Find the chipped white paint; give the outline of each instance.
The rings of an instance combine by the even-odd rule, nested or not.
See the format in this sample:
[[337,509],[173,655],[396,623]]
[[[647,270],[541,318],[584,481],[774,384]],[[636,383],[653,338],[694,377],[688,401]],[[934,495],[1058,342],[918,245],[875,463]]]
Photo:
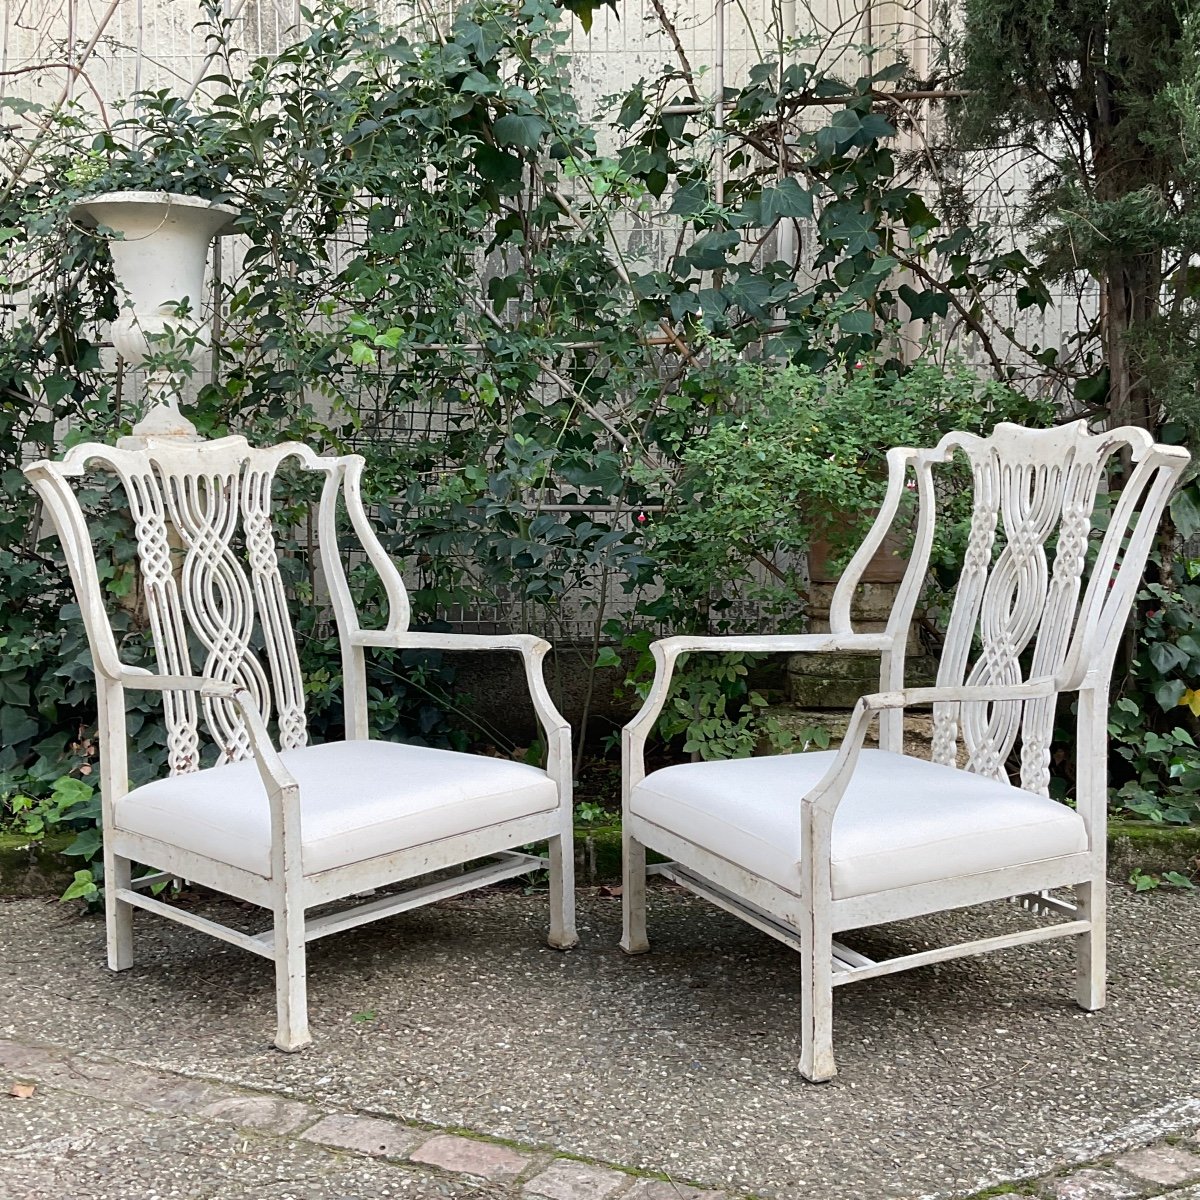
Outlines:
[[[41,461],[26,468],[62,541],[89,638],[99,689],[102,811],[106,876],[109,965],[116,971],[132,965],[131,908],[151,910],[273,959],[277,969],[278,1047],[292,1051],[307,1043],[305,944],[307,940],[519,874],[544,863],[518,850],[530,842],[549,841],[550,944],[562,949],[575,945],[570,730],[546,690],[541,665],[550,644],[531,635],[471,636],[411,632],[403,579],[371,529],[361,498],[361,456],[322,456],[297,443],[257,449],[235,435],[214,441],[148,437],[140,450],[91,443],[74,447],[60,462]],[[418,844],[306,873],[302,861],[301,790],[280,756],[280,749],[299,751],[306,743],[304,693],[271,519],[271,485],[279,466],[288,460],[325,477],[319,513],[319,550],[343,649],[347,737],[369,738],[366,648],[511,651],[521,654],[532,699],[548,748],[546,774],[557,798],[554,808],[503,821],[491,820],[482,795],[470,827]],[[226,763],[250,758],[257,766],[263,792],[246,800],[269,808],[272,851],[266,876],[234,866],[180,837],[169,841],[121,829],[113,811],[129,792],[124,693],[141,688],[163,692],[171,775],[197,772],[220,790]],[[123,664],[108,616],[87,524],[73,484],[91,469],[113,472],[122,483],[130,505],[158,673]],[[271,909],[271,934],[253,938],[143,895],[130,881],[135,860]],[[352,600],[337,539],[336,510],[343,502],[356,536],[383,582],[390,609],[385,629],[363,629]],[[467,873],[305,923],[305,909],[486,857],[500,860]],[[217,743],[217,766],[200,766],[202,725]]]
[[[658,670],[647,700],[623,735],[624,950],[637,954],[648,949],[645,918],[646,847],[674,859],[662,872],[801,951],[802,961],[802,1074],[815,1082],[833,1076],[832,987],[928,963],[1059,936],[1076,938],[1076,1000],[1085,1010],[1105,1003],[1106,714],[1113,658],[1164,508],[1189,456],[1179,448],[1156,445],[1146,432],[1128,427],[1094,436],[1079,422],[1056,430],[1030,430],[1003,423],[990,438],[954,432],[931,450],[895,449],[889,452],[889,484],[881,514],[835,589],[828,634],[781,637],[672,637],[651,646]],[[630,810],[631,793],[645,779],[644,744],[670,693],[674,664],[683,653],[827,651],[879,653],[880,692],[859,699],[840,750],[827,773],[796,806],[800,853],[791,887],[768,881],[683,829],[655,824]],[[1058,696],[1077,694],[1077,809],[1086,832],[1087,850],[972,874],[946,860],[942,879],[834,899],[831,882],[831,842],[835,812],[854,776],[869,725],[879,720],[881,749],[901,754],[903,709],[932,703],[936,726],[934,761],[954,769],[960,736],[968,754],[965,770],[1008,783],[1003,764],[1020,740],[1020,789],[1047,795],[1049,736]],[[936,687],[903,688],[906,633],[925,578],[936,523],[934,468],[964,456],[974,479],[974,515]],[[833,941],[838,932],[1016,895],[1028,911],[1065,918],[1060,923],[875,963]],[[914,476],[919,507],[912,556],[884,634],[855,634],[849,608],[859,579],[896,519],[907,485]],[[1084,569],[1097,498],[1109,461],[1124,451],[1132,468],[1098,541],[1091,571]],[[1068,885],[1075,889],[1075,906],[1038,895]],[[1021,657],[1030,654],[1029,679],[1023,678]]]

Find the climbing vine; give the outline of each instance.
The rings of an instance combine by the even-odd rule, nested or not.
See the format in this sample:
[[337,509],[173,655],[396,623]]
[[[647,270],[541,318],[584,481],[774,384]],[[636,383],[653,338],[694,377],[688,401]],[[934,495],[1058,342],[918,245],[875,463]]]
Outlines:
[[[698,484],[697,456],[749,416],[744,359],[762,358],[765,370],[849,380],[892,411],[892,424],[847,419],[842,439],[875,456],[905,415],[922,421],[920,378],[971,399],[981,422],[1029,411],[1027,400],[1001,388],[980,408],[980,386],[960,366],[941,372],[940,322],[951,321],[1000,376],[1008,373],[989,334],[988,295],[1017,288],[1030,307],[1049,300],[1039,270],[986,225],[941,211],[897,163],[907,69],[900,61],[856,73],[801,45],[757,64],[716,110],[685,63],[638,83],[595,120],[580,111],[569,74],[569,24],[592,10],[540,0],[473,0],[449,19],[394,26],[347,0],[321,0],[305,11],[305,32],[273,56],[246,56],[217,3],[203,6],[209,65],[194,96],[162,89],[138,95],[104,119],[70,104],[40,109],[8,100],[0,204],[8,290],[29,302],[8,312],[0,359],[0,566],[10,582],[0,635],[0,792],[50,805],[64,773],[86,780],[94,752],[87,663],[61,565],[18,470],[22,461],[82,437],[107,437],[129,425],[137,384],[102,342],[121,304],[104,250],[69,218],[72,202],[105,189],[146,186],[222,199],[238,208],[239,249],[218,263],[211,377],[194,391],[189,412],[206,434],[236,430],[261,441],[287,436],[368,454],[372,506],[389,551],[410,564],[415,610],[424,623],[498,607],[551,634],[588,624],[586,639],[560,637],[567,669],[586,674],[661,628],[720,628],[736,592],[757,587],[747,565],[788,576],[795,546],[736,542],[721,562],[684,553],[726,519]],[[309,606],[300,635],[316,735],[339,727],[337,655],[324,627],[306,533],[309,499],[298,482],[279,499],[296,534],[288,556],[292,592]],[[399,661],[380,694],[382,735],[462,742],[468,725],[446,663]],[[105,580],[130,658],[145,653],[138,612],[119,609],[132,573],[119,515],[101,487],[88,499],[100,518]],[[140,762],[153,771],[160,751],[151,708],[134,717]],[[737,720],[748,690],[723,680],[721,716]],[[671,252],[637,254],[627,228],[663,236]],[[365,570],[353,580],[368,611],[380,598]],[[803,596],[792,590],[784,620],[803,619]],[[786,230],[797,254],[777,254]],[[926,347],[925,377],[911,374]]]

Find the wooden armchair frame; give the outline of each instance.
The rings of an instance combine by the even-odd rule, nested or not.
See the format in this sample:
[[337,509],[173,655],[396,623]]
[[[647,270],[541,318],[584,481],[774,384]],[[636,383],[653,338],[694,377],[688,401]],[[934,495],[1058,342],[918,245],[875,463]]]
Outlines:
[[[934,450],[894,449],[888,454],[889,484],[880,515],[834,591],[829,634],[786,636],[670,637],[651,646],[657,669],[651,692],[623,735],[624,951],[646,952],[646,847],[672,860],[655,870],[799,951],[802,965],[801,1073],[813,1082],[833,1077],[832,994],[835,987],[931,963],[1059,937],[1074,937],[1077,949],[1076,1000],[1089,1011],[1105,1004],[1106,753],[1109,687],[1114,657],[1164,508],[1189,456],[1181,449],[1154,444],[1146,432],[1128,427],[1092,437],[1082,422],[1046,432],[1001,424],[990,438],[950,433]],[[880,692],[859,699],[840,750],[820,756],[826,767],[795,800],[795,878],[785,887],[691,837],[688,830],[663,826],[636,812],[638,789],[646,782],[645,742],[668,698],[676,662],[683,653],[847,652],[880,654]],[[951,862],[938,878],[838,898],[830,881],[835,817],[855,778],[869,725],[878,720],[880,751],[903,755],[903,710],[932,704],[934,785],[954,789],[960,735],[968,755],[966,770],[1009,784],[1004,765],[1020,739],[1021,791],[1048,795],[1050,738],[1056,699],[1066,692],[1078,695],[1076,808],[1086,833],[1086,849],[959,875]],[[975,500],[969,544],[935,687],[904,689],[904,660],[910,621],[923,586],[934,533],[936,510],[933,468],[963,453],[972,467]],[[836,933],[1013,896],[1035,913],[1064,918],[1057,923],[876,962],[834,941]],[[895,521],[908,481],[915,474],[919,509],[912,555],[884,633],[854,633],[849,606],[862,574]],[[1111,457],[1124,452],[1132,464],[1089,572],[1085,568],[1093,511]],[[1052,568],[1043,549],[1055,529],[1058,535]],[[1031,679],[1021,680],[1021,656],[1032,655]],[[1048,893],[1072,886],[1074,904]]]
[[[360,492],[364,460],[358,455],[321,456],[299,443],[256,449],[237,436],[210,441],[150,437],[131,448],[90,443],[72,448],[60,462],[40,461],[26,468],[61,539],[90,642],[99,694],[100,771],[109,967],[119,972],[133,964],[132,915],[135,906],[169,918],[274,961],[277,998],[277,1047],[293,1051],[308,1043],[305,946],[308,941],[546,866],[550,874],[550,945],[564,949],[575,944],[571,730],[549,696],[541,668],[550,643],[530,635],[479,636],[411,631],[408,595],[400,574],[372,530]],[[271,519],[272,482],[280,465],[289,460],[324,476],[318,521],[320,563],[342,646],[347,744],[370,741],[366,657],[370,649],[515,652],[521,655],[530,696],[548,748],[544,777],[553,785],[553,802],[512,819],[489,821],[484,810],[473,828],[316,870],[304,867],[304,797],[296,776],[308,750],[303,687]],[[129,789],[125,694],[138,688],[163,692],[171,777],[193,774],[219,789],[240,760],[252,760],[262,787],[257,802],[270,811],[270,869],[251,871],[177,841],[128,829],[120,817]],[[139,563],[159,665],[156,674],[122,662],[106,608],[86,519],[72,483],[93,466],[116,473],[123,485],[134,517]],[[174,875],[269,909],[272,930],[252,936],[146,894],[149,884]],[[387,594],[388,616],[384,629],[363,629],[353,602],[338,542],[338,501]],[[484,858],[492,861],[461,874],[306,920],[312,907]],[[200,768],[200,716],[218,744],[220,765]],[[479,758],[480,770],[518,769],[520,786],[540,786],[535,769]],[[549,843],[548,861],[518,849],[541,840]],[[150,864],[158,870],[134,881],[133,863]],[[203,644],[203,669],[191,667],[196,640]],[[352,768],[344,782],[353,803],[355,782]],[[251,643],[260,634],[265,667]],[[244,562],[237,552],[238,530],[245,541]],[[267,728],[274,713],[279,745]],[[433,758],[433,772],[450,760]]]

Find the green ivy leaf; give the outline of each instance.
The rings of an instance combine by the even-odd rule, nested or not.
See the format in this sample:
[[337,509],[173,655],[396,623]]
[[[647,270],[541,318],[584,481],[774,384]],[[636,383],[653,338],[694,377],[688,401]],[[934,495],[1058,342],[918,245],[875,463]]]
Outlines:
[[832,132],[836,145],[840,149],[849,145],[858,137],[862,129],[862,117],[852,109],[843,109],[834,113],[830,120],[828,127]]
[[787,178],[780,181],[776,186],[764,188],[759,198],[759,210],[757,224],[767,228],[781,218],[810,219],[814,214],[812,193],[804,188],[793,178]]
[[740,246],[742,237],[735,231],[713,231],[703,235],[695,241],[685,258],[694,267],[699,270],[719,270],[729,265],[729,252]]
[[75,382],[71,377],[53,375],[45,378],[42,382],[43,393],[49,405],[54,406],[73,391]]
[[852,255],[867,250],[874,250],[879,244],[878,234],[873,226],[874,216],[862,208],[861,203],[853,200],[837,202],[826,207],[819,220],[819,227],[830,241],[845,243],[845,253]]
[[860,132],[863,137],[873,140],[879,140],[894,136],[896,132],[896,128],[879,113],[870,113],[861,119]]
[[600,647],[595,662],[596,668],[613,668],[621,666],[622,661],[615,648],[610,646]]
[[91,901],[98,897],[98,890],[90,870],[84,869],[75,872],[73,881],[61,896],[61,900],[83,899]]
[[709,200],[707,187],[703,180],[693,180],[681,186],[675,191],[669,213],[687,218],[695,216],[702,212]]
[[907,284],[901,284],[897,290],[900,298],[909,309],[912,320],[926,320],[933,316],[946,317],[949,309],[949,296],[943,292],[931,289],[920,293]]
[[840,329],[847,334],[870,335],[875,329],[875,320],[873,315],[870,311],[863,309],[856,309],[839,315],[838,322]]
[[1173,644],[1168,642],[1157,642],[1150,646],[1148,652],[1151,663],[1160,674],[1166,675],[1173,669],[1184,664],[1188,661],[1188,655]]
[[550,132],[550,125],[542,118],[534,114],[524,114],[510,113],[498,119],[493,126],[493,134],[500,145],[512,145],[527,149],[537,149],[543,136]]
[[1170,511],[1171,517],[1180,535],[1185,538],[1190,538],[1200,531],[1200,503],[1198,503],[1198,487],[1193,483],[1177,492],[1170,502]]

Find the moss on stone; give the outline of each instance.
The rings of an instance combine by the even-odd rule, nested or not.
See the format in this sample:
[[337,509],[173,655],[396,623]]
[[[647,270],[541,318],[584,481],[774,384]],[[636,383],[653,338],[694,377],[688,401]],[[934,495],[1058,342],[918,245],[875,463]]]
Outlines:
[[1111,820],[1109,824],[1109,851],[1110,863],[1114,873],[1131,872],[1136,869],[1152,872],[1159,872],[1171,870],[1187,874],[1196,871],[1200,854],[1200,825],[1175,826],[1146,822]]
[[0,895],[8,897],[59,894],[69,885],[78,866],[78,861],[66,857],[61,853],[74,838],[74,834],[56,834],[41,840],[33,840],[26,834],[0,833]]

